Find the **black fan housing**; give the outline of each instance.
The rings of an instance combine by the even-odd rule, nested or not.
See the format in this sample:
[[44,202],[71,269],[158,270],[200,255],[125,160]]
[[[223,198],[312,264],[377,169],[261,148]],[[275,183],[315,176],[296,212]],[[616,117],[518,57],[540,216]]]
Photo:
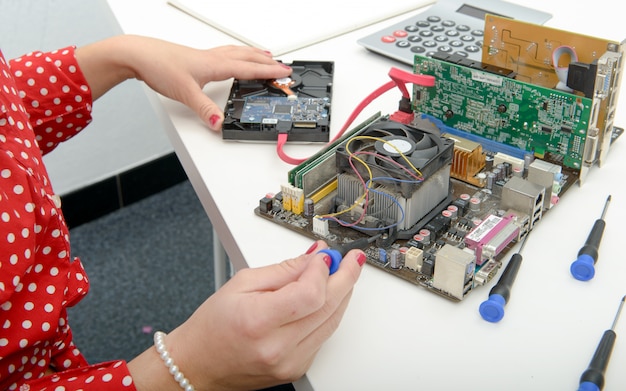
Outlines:
[[[452,162],[454,142],[427,131],[385,119],[372,124],[354,136],[350,142],[345,142],[336,149],[337,173],[354,173],[354,167],[365,180],[370,180],[369,170],[374,178],[389,177],[410,181],[415,179],[410,175],[387,159],[390,159],[414,172],[413,166],[419,171],[424,180],[444,166]],[[377,180],[381,182],[395,186],[403,196],[409,198],[420,184],[393,181]],[[353,157],[352,162],[353,168],[350,163],[350,152],[368,165],[369,172],[363,164]]]

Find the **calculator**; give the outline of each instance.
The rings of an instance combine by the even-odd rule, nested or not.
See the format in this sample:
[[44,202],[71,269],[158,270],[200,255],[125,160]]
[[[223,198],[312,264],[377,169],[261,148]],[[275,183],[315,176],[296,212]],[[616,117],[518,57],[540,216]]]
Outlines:
[[490,14],[506,17],[536,24],[542,24],[551,18],[551,14],[500,0],[440,0],[420,13],[358,40],[359,44],[371,51],[394,59],[412,66],[415,54],[430,56],[437,52],[449,54],[455,53],[472,60],[481,61],[484,31],[483,32],[485,15]]

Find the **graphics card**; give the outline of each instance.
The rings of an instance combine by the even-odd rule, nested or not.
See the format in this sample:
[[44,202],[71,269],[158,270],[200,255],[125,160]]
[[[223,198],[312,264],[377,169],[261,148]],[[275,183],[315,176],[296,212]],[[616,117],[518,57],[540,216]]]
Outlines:
[[225,116],[222,133],[224,140],[257,141],[276,141],[280,133],[288,134],[287,141],[306,142],[328,142],[330,129],[331,105],[334,62],[295,61],[289,64],[294,71],[290,77],[266,80],[234,80],[224,112]]

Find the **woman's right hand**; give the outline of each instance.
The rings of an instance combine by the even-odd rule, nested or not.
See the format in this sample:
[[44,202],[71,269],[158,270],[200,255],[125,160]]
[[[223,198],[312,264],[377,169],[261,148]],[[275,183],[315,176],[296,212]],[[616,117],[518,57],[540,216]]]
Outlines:
[[[318,240],[306,254],[271,266],[241,270],[219,290],[204,302],[190,318],[165,338],[165,344],[176,364],[197,390],[250,390],[293,381],[302,376],[310,366],[322,343],[328,339],[337,328],[348,304],[354,284],[358,279],[366,256],[361,250],[353,250],[346,254],[337,271],[329,276],[329,256],[317,252],[328,245]],[[169,376],[171,384],[178,387],[162,362],[153,367],[154,360],[161,361],[153,347],[128,364],[138,389],[154,389],[154,381],[164,381],[163,374]],[[146,376],[154,370],[161,373]],[[136,372],[148,369],[148,373]]]

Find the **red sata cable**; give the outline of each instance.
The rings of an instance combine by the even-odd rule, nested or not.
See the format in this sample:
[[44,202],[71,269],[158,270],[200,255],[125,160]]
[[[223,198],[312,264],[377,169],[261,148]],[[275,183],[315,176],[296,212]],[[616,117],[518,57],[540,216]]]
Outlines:
[[[341,137],[345,131],[349,128],[356,117],[374,100],[394,87],[400,89],[403,99],[410,101],[411,97],[405,83],[410,83],[427,87],[433,87],[435,83],[435,77],[426,75],[415,74],[392,67],[388,74],[392,80],[379,87],[367,96],[355,109],[351,114],[339,132],[327,145],[331,144]],[[288,156],[283,149],[288,137],[288,133],[281,133],[278,135],[277,148],[277,154],[283,161],[289,164],[296,165],[301,164],[309,158],[298,159]],[[412,113],[398,112],[393,115],[401,119],[401,122],[405,122],[408,116],[412,117]]]

